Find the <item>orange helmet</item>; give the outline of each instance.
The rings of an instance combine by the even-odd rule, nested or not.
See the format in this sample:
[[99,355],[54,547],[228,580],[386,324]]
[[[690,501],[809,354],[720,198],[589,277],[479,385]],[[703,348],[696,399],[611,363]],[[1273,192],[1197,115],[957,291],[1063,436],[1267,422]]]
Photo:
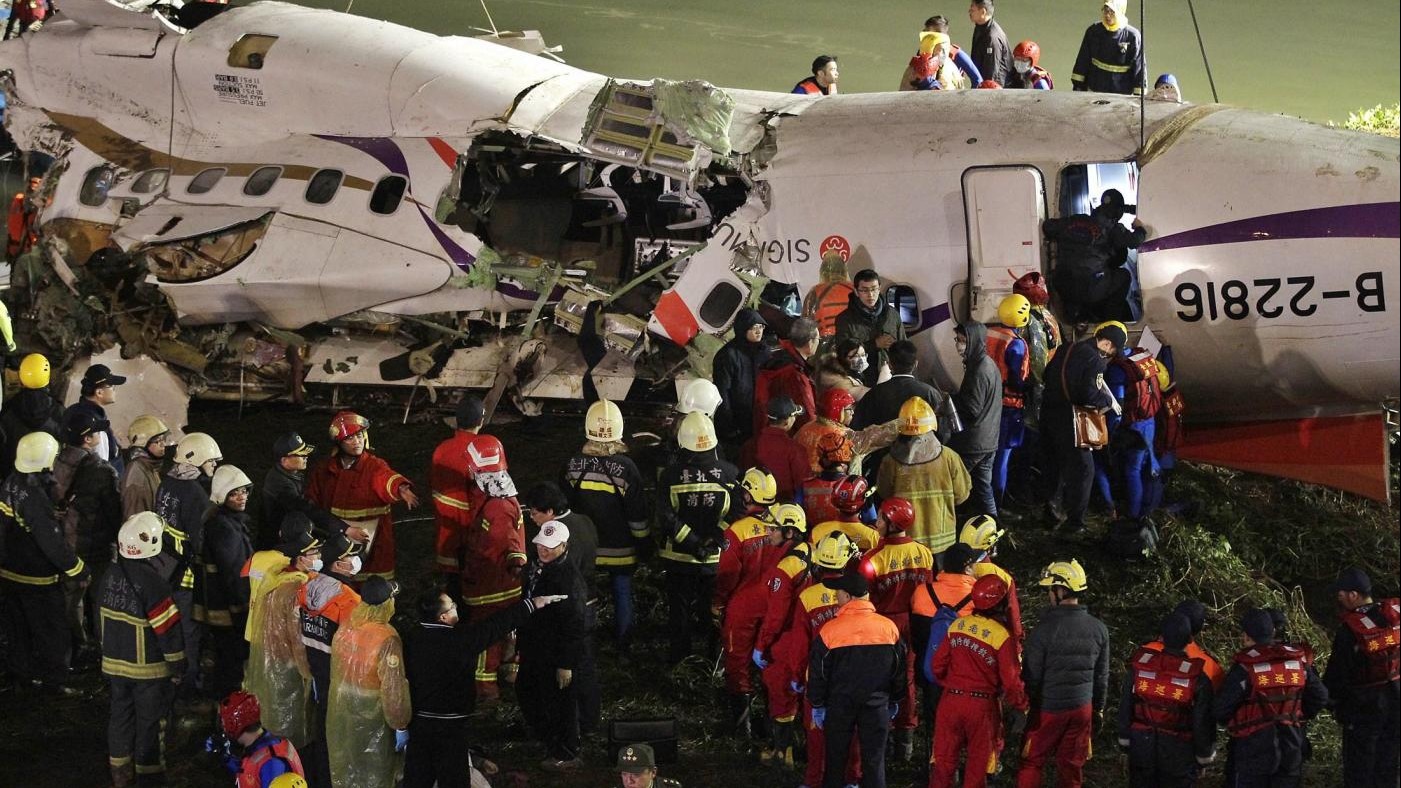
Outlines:
[[1040,47],[1036,42],[1029,40],[1025,40],[1018,43],[1013,50],[1013,59],[1019,59],[1030,60],[1033,67],[1039,66]]
[[226,736],[231,741],[235,741],[249,727],[260,725],[260,706],[257,698],[252,694],[239,690],[232,693],[220,703],[219,712],[220,721]]
[[1003,86],[998,82],[991,80],[985,80],[976,87],[979,89],[1002,89]]
[[337,413],[332,419],[329,429],[329,435],[332,440],[338,442],[346,440],[368,429],[370,425],[369,420],[352,411],[345,410]]
[[850,437],[843,431],[834,431],[822,435],[818,440],[816,446],[819,463],[823,468],[830,468],[840,464],[849,464],[854,456],[854,444]]

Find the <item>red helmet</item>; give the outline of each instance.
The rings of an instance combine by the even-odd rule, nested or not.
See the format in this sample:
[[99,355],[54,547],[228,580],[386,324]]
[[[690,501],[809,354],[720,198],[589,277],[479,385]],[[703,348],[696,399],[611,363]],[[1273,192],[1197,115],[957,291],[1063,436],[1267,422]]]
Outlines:
[[841,388],[833,388],[825,391],[821,396],[818,409],[818,415],[833,421],[839,421],[843,411],[854,406],[856,401],[849,391]]
[[833,505],[841,514],[854,514],[860,511],[865,505],[869,484],[863,476],[857,475],[849,475],[836,482],[832,489],[831,500]]
[[370,425],[369,420],[349,410],[337,412],[330,423],[329,434],[332,440],[339,442],[347,439],[368,429]]
[[1039,271],[1033,271],[1014,279],[1013,290],[1014,294],[1023,296],[1035,306],[1045,306],[1049,301],[1049,295],[1045,279]]
[[256,696],[241,690],[236,690],[220,703],[219,712],[220,721],[226,736],[231,741],[235,741],[248,728],[260,725],[260,706]]
[[1013,51],[1013,59],[1021,59],[1030,60],[1034,68],[1039,65],[1040,48],[1036,42],[1029,40],[1024,40],[1017,44]]
[[817,441],[816,448],[820,466],[824,468],[830,468],[842,463],[850,463],[854,456],[854,444],[851,438],[843,431],[834,431],[822,435]]
[[1002,89],[1003,86],[999,83],[992,80],[985,80],[976,87],[979,89]]
[[892,531],[905,532],[915,521],[915,512],[913,506],[908,499],[897,497],[893,497],[884,500],[879,509],[879,514],[888,524]]
[[1005,599],[1009,589],[1007,584],[998,574],[990,574],[980,577],[974,584],[972,591],[972,603],[975,610],[980,611],[992,609],[998,605]]
[[507,470],[507,461],[503,446],[499,439],[490,435],[479,435],[468,445],[467,456],[467,468],[474,476],[485,473],[495,473]]

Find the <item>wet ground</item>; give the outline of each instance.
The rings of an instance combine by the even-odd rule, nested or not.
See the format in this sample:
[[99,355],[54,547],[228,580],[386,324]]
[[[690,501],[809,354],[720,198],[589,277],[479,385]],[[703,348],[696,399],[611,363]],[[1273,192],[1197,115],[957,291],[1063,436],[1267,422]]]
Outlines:
[[[712,676],[715,655],[697,656],[671,670],[662,661],[663,618],[659,571],[645,567],[638,574],[639,645],[626,660],[599,634],[604,718],[677,716],[682,734],[681,762],[662,769],[689,787],[797,786],[800,775],[769,770],[756,764],[755,745],[718,735],[718,679]],[[75,676],[74,684],[91,694],[84,700],[55,700],[12,690],[0,694],[0,786],[105,786],[107,701],[99,675],[91,672]],[[1166,567],[1117,563],[1099,550],[1103,522],[1079,539],[1058,536],[1041,528],[1040,513],[1028,510],[1004,517],[1011,534],[999,562],[1017,576],[1028,627],[1044,603],[1033,584],[1040,567],[1053,558],[1077,556],[1086,565],[1099,591],[1090,606],[1108,620],[1115,645],[1111,696],[1116,698],[1119,667],[1135,642],[1148,634],[1172,601],[1142,591],[1179,582]],[[210,432],[222,446],[226,461],[241,466],[256,483],[270,466],[269,447],[277,433],[294,428],[323,451],[329,412],[278,407],[250,407],[240,419],[235,405],[201,405],[193,408],[190,428]],[[549,775],[536,766],[543,754],[530,740],[510,699],[482,713],[475,730],[482,746],[506,771],[519,770],[527,786],[599,786],[616,784],[616,776],[606,768],[603,739],[596,733],[585,739],[585,768],[573,776]],[[556,477],[564,459],[582,442],[577,414],[522,420],[509,415],[488,430],[503,439],[518,487]],[[417,413],[413,424],[401,425],[402,405],[391,412],[371,412],[373,448],[424,489],[427,464],[434,446],[450,432],[439,418]],[[232,781],[201,748],[213,724],[212,711],[183,715],[172,734],[168,757],[171,783],[180,786],[228,786]],[[432,528],[430,511],[398,511],[399,570],[408,600],[430,582]],[[1112,786],[1126,784],[1110,730],[1096,740],[1096,756],[1088,768],[1087,786]],[[1309,729],[1322,746],[1310,783],[1324,786],[1336,778],[1336,726],[1326,719]],[[1301,512],[1301,519],[1362,515],[1364,522],[1395,522],[1395,511],[1334,497],[1338,511]],[[1246,478],[1236,482],[1241,498],[1272,499],[1275,482]],[[894,765],[889,784],[902,787],[919,781],[914,765]],[[1193,489],[1210,489],[1216,473],[1189,469],[1183,476]],[[1245,528],[1270,529],[1271,523],[1250,523],[1247,518],[1221,524],[1243,539]],[[1326,619],[1326,601],[1315,593],[1317,617]],[[634,417],[628,424],[632,432],[649,427]],[[604,609],[600,634],[609,631],[609,611]],[[921,754],[917,748],[917,762],[927,758],[927,737]]]

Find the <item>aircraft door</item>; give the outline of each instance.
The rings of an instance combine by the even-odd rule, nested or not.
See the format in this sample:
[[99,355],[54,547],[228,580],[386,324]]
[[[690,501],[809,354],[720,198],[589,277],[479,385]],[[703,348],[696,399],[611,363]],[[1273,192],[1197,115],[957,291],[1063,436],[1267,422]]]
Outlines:
[[997,322],[997,305],[1011,290],[1014,279],[1026,273],[1042,270],[1043,248],[1041,226],[1046,214],[1045,186],[1040,171],[1030,166],[975,167],[965,171],[962,178],[969,259],[967,309],[965,313],[975,320],[986,323]]

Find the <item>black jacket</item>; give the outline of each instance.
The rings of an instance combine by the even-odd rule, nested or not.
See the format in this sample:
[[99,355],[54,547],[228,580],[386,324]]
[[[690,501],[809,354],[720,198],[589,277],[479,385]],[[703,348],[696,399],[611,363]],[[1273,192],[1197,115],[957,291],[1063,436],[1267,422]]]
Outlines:
[[49,494],[47,474],[13,472],[0,487],[0,578],[30,586],[55,586],[65,577],[71,579],[85,578],[90,570],[66,543]]
[[1013,62],[1012,51],[1005,33],[998,22],[991,18],[985,25],[975,25],[969,53],[985,81],[991,80],[1005,87],[1009,76],[1013,71]]
[[853,292],[848,297],[848,307],[836,318],[834,342],[849,338],[860,342],[867,351],[869,365],[861,377],[864,385],[873,387],[878,379],[881,367],[888,362],[887,352],[876,345],[876,340],[883,335],[888,335],[897,340],[906,340],[905,328],[897,309],[889,305],[882,296],[875,311],[869,310],[862,304],[857,294]]
[[[1301,772],[1305,740],[1303,725],[1272,724],[1248,735],[1231,739],[1231,751],[1237,774],[1242,777],[1254,777],[1266,775],[1286,776],[1297,775]],[[1234,718],[1237,712],[1249,700],[1251,676],[1242,664],[1234,662],[1228,671],[1214,702],[1214,712],[1218,723],[1227,724]],[[1301,715],[1304,720],[1311,719],[1324,709],[1329,700],[1329,694],[1311,663],[1305,669],[1305,684],[1300,694]]]
[[[1159,773],[1185,775],[1192,772],[1196,759],[1209,759],[1215,752],[1216,726],[1213,705],[1213,689],[1210,679],[1203,670],[1196,677],[1193,689],[1191,717],[1192,733],[1191,738],[1182,738],[1163,731],[1134,729],[1132,725],[1136,700],[1134,693],[1135,672],[1131,663],[1125,673],[1121,689],[1117,723],[1118,735],[1121,746],[1128,741],[1131,766],[1147,768],[1151,764]],[[1161,653],[1187,660],[1186,652],[1164,649]]]
[[657,492],[662,496],[658,513],[666,539],[660,557],[676,563],[699,566],[712,573],[716,570],[721,544],[732,504],[737,498],[738,473],[735,466],[717,457],[715,451],[697,452],[682,450],[679,459],[663,471]]
[[1061,348],[1049,362],[1045,371],[1045,386],[1042,412],[1052,411],[1067,413],[1072,405],[1100,409],[1112,407],[1112,400],[1110,394],[1098,386],[1097,380],[1105,371],[1108,362],[1099,354],[1094,338],[1089,338]]
[[242,628],[248,612],[249,582],[242,574],[242,568],[252,555],[252,541],[248,530],[249,520],[247,513],[233,511],[224,506],[218,506],[211,513],[205,524],[201,566],[201,571],[196,575],[195,594],[195,617],[213,626]]
[[907,689],[906,658],[907,646],[894,623],[877,613],[868,598],[849,601],[813,638],[810,648],[807,694],[813,707],[837,707],[886,706],[903,700]]
[[118,558],[112,568],[104,574],[100,594],[101,618],[102,670],[105,675],[140,680],[162,680],[169,676],[179,676],[185,672],[186,660],[180,615],[171,597],[171,587],[149,561]]
[[531,616],[518,630],[517,648],[523,664],[572,670],[577,668],[584,649],[584,640],[587,635],[585,624],[585,607],[587,592],[582,575],[566,555],[548,564],[532,563],[528,569],[523,588],[523,595],[526,599],[548,595],[567,595],[567,598],[542,609]]
[[851,428],[857,430],[877,424],[883,424],[898,417],[900,408],[911,397],[921,397],[937,410],[945,397],[930,385],[910,375],[896,375],[872,388],[856,403]]
[[257,545],[259,549],[270,549],[277,544],[282,522],[288,512],[301,512],[312,522],[314,535],[323,540],[330,534],[344,531],[346,524],[326,510],[314,504],[305,497],[306,474],[298,472],[290,472],[275,464],[266,474],[261,489],[261,518],[258,529]]
[[54,490],[66,535],[75,545],[76,553],[90,563],[104,564],[111,559],[112,546],[122,522],[121,500],[117,487],[117,475],[114,468],[91,452],[79,446],[66,446],[59,454],[54,468],[55,486]]
[[174,575],[167,578],[175,588],[193,589],[195,569],[203,548],[204,521],[211,504],[203,476],[199,479],[180,479],[168,474],[162,481],[156,497],[155,511],[165,522],[166,527],[163,539],[162,554],[175,559]]
[[[1376,687],[1357,687],[1358,677],[1363,673],[1365,656],[1360,652],[1358,640],[1353,631],[1344,623],[1336,632],[1330,656],[1322,680],[1328,691],[1335,718],[1343,725],[1362,719],[1385,719],[1396,714],[1397,705],[1401,705],[1401,683],[1393,681]],[[1375,620],[1382,620],[1379,603],[1374,602],[1359,609],[1363,613],[1376,616]]]
[[1002,380],[996,362],[987,355],[986,327],[980,323],[969,321],[961,324],[968,336],[963,361],[965,369],[960,388],[953,398],[964,428],[950,438],[949,444],[961,457],[968,459],[997,450],[1000,426]]
[[715,426],[718,434],[723,440],[739,443],[752,435],[754,394],[757,369],[769,359],[772,350],[761,340],[758,344],[749,342],[744,334],[755,325],[765,322],[756,310],[740,309],[734,323],[734,337],[716,354],[712,368],[712,378],[723,399],[715,415]]
[[479,654],[527,621],[532,608],[529,600],[523,600],[478,622],[468,624],[465,620],[452,627],[438,623],[420,623],[410,631],[405,643],[406,672],[410,688],[412,709],[416,718],[443,719],[462,719],[474,711],[476,702],[474,672]]
[[0,452],[0,478],[6,478],[13,469],[16,448],[19,440],[29,433],[43,431],[60,440],[62,409],[46,389],[24,389],[5,402],[0,417],[0,430],[4,435],[3,448]]
[[1127,258],[1127,250],[1138,248],[1146,238],[1146,228],[1130,229],[1097,208],[1092,215],[1078,214],[1065,217],[1045,219],[1042,230],[1046,238],[1056,242],[1056,272],[1066,271],[1072,280],[1081,281],[1123,265]]
[[1107,628],[1082,605],[1062,605],[1047,608],[1037,626],[1030,631],[1024,644],[1023,663],[1023,676],[1028,694],[1034,706],[1046,711],[1067,711],[1090,703],[1097,712],[1103,710],[1107,699],[1109,640]]
[[[86,412],[101,420],[107,420],[108,416],[103,408],[90,400],[83,398],[68,407],[63,414],[61,425],[66,425],[75,414],[81,412]],[[124,460],[121,456],[121,447],[109,425],[105,433],[109,455],[106,459],[115,469],[119,478],[125,466]]]

